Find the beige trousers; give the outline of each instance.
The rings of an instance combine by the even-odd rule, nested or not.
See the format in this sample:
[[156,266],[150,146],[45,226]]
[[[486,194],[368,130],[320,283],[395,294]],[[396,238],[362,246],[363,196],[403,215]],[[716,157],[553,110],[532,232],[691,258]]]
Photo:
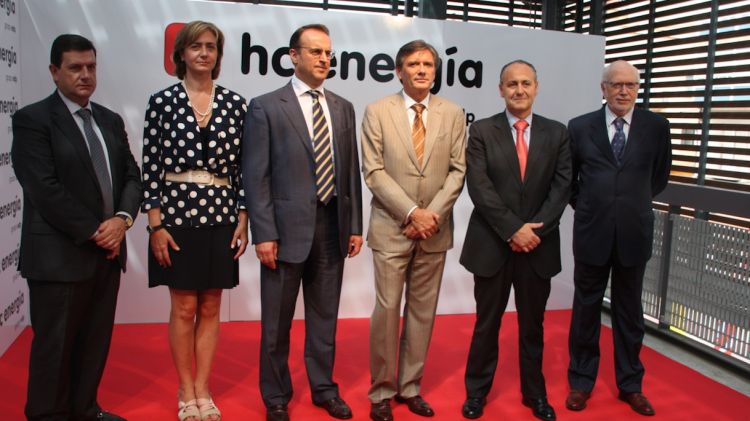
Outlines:
[[[412,250],[397,253],[373,250],[375,274],[376,302],[371,319],[370,330],[370,354],[371,386],[367,396],[373,403],[392,398],[397,394],[406,398],[418,395],[426,356],[431,336],[445,261],[446,252],[427,253],[417,244]],[[401,296],[405,296],[403,326],[400,330]]]

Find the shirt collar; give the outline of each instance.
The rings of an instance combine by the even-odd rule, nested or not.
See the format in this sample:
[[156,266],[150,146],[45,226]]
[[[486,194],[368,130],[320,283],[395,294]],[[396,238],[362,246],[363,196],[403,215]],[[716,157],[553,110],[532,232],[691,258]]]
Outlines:
[[295,75],[293,75],[291,81],[292,87],[297,97],[300,97],[307,94],[307,92],[311,90],[315,90],[319,92],[319,94],[325,98],[325,93],[324,89],[322,85],[314,89],[309,86]]
[[[404,90],[402,90],[401,93],[404,100],[405,107],[408,109],[413,105],[417,103],[413,98],[406,94]],[[430,92],[423,100],[418,103],[420,103],[425,106],[425,110],[428,110],[428,104],[431,97],[431,96]]]
[[[513,127],[516,122],[520,119],[514,115],[506,109],[505,112],[506,115],[510,126]],[[532,122],[533,113],[531,113],[525,118],[524,119],[528,124],[527,128],[531,128]]]
[[83,107],[68,98],[58,89],[57,92],[59,96],[63,102],[69,110],[71,114],[76,115],[77,111],[83,108],[87,109],[93,112],[91,105],[91,100]]
[[[605,105],[605,120],[608,127],[612,125],[614,121],[618,116],[613,113],[610,109],[608,105]],[[634,109],[636,107],[632,107],[622,118],[629,127],[632,120]]]

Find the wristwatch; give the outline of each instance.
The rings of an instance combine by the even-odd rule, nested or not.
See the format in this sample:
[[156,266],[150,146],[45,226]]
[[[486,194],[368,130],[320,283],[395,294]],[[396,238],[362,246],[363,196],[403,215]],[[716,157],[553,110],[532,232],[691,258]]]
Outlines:
[[149,234],[153,234],[155,232],[165,228],[166,227],[162,224],[158,224],[158,225],[151,227],[153,226],[148,225],[147,224],[146,229]]
[[116,214],[115,216],[119,217],[120,218],[124,221],[126,225],[126,229],[128,229],[131,227],[132,227],[134,221],[133,220],[129,215],[123,214]]

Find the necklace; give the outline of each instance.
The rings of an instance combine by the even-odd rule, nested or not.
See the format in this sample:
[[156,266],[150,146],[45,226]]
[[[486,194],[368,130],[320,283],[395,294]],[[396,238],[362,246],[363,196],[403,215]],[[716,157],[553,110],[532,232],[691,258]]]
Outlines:
[[198,115],[197,122],[202,122],[212,113],[215,92],[215,88],[212,82],[211,93],[206,111],[204,112],[199,111],[193,103],[193,102],[190,98],[190,94],[184,81],[181,82],[186,93],[189,101],[194,112]]

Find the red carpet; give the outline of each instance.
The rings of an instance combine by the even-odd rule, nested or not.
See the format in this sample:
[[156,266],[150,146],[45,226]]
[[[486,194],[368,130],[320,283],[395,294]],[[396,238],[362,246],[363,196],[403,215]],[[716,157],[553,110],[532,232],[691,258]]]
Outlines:
[[[153,420],[176,420],[176,376],[172,365],[166,337],[166,326],[162,324],[116,325],[111,354],[98,398],[104,408],[126,417],[130,421]],[[747,420],[750,398],[717,383],[645,347],[641,356],[647,369],[644,390],[657,411],[656,418],[663,420]],[[257,387],[258,373],[259,322],[232,322],[224,323],[212,381],[212,392],[226,420],[264,420],[265,413]],[[602,334],[602,362],[597,386],[586,410],[577,414],[563,408],[566,394],[567,336],[570,311],[547,312],[544,368],[550,401],[561,420],[604,420],[643,419],[616,398],[611,348],[611,330],[604,328]],[[472,315],[438,317],[426,367],[422,393],[437,411],[434,420],[461,420],[460,408],[464,398],[463,373],[474,319]],[[336,374],[343,398],[352,406],[356,420],[368,420],[369,404],[366,396],[369,382],[368,355],[368,319],[344,319],[339,322]],[[501,333],[501,362],[483,420],[533,420],[530,410],[520,404],[517,336],[515,312],[504,317],[504,328]],[[0,360],[0,412],[5,420],[22,420],[31,332],[28,327]],[[293,340],[290,361],[295,391],[289,410],[292,420],[331,420],[323,410],[312,405],[302,359],[303,323],[296,321],[293,330]],[[426,420],[409,412],[405,405],[394,405],[394,416],[397,421]]]

